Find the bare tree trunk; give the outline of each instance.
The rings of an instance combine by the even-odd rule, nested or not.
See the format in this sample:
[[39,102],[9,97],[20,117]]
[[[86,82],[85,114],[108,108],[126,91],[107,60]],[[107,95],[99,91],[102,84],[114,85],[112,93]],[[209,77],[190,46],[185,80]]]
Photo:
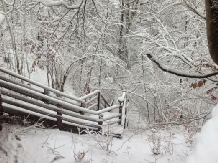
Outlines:
[[205,0],[206,10],[206,16],[207,32],[208,42],[208,46],[210,53],[211,56],[213,60],[217,65],[218,63],[218,4],[217,0]]
[[127,63],[127,69],[129,66],[128,57],[128,53],[126,43],[126,39],[124,38],[123,37],[125,33],[124,25],[125,15],[125,5],[124,0],[122,0],[121,5],[121,12],[120,23],[121,23],[119,35],[119,42],[118,46],[119,44],[118,51],[118,57],[123,60],[123,61]]
[[101,87],[101,83],[102,73],[102,60],[101,58],[100,65],[100,69],[99,72],[100,70],[99,75],[98,83],[99,87]]
[[[14,35],[12,31],[12,28],[8,19],[7,14],[5,17],[6,21],[9,31],[11,38],[12,47],[14,52],[15,58],[15,64],[16,64],[15,66],[18,72],[18,74],[19,74],[23,73],[21,72],[22,70],[20,68],[19,58],[17,52],[16,44]],[[7,9],[5,5],[4,0],[2,0],[2,5],[4,13],[7,13]]]
[[79,88],[81,91],[81,85],[83,72],[83,68],[84,60],[81,60],[81,66],[79,80]]

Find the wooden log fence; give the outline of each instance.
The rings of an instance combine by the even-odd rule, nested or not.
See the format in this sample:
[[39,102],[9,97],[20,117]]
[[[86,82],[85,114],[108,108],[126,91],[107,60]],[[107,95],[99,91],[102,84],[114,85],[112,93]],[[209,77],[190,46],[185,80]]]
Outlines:
[[[2,128],[2,118],[3,112],[13,114],[22,114],[22,113],[35,115],[39,117],[51,120],[56,121],[57,127],[61,130],[65,124],[82,128],[90,129],[95,130],[101,130],[103,125],[109,125],[117,123],[125,128],[125,118],[126,110],[125,106],[126,100],[126,92],[119,99],[119,104],[111,106],[104,97],[99,90],[94,91],[82,97],[77,97],[68,95],[64,93],[31,80],[27,78],[12,72],[3,68],[0,68],[0,72],[5,73],[0,75],[0,131]],[[104,117],[104,113],[113,111],[113,114],[105,116]],[[13,80],[9,77],[11,76],[17,80]]]
[[0,92],[0,132],[2,129],[2,122],[3,110],[4,112],[3,108],[2,101],[2,96]]

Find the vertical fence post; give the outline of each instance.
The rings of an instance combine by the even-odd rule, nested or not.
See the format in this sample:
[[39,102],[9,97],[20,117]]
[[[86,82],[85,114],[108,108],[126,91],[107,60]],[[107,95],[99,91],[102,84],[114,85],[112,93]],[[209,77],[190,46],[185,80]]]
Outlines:
[[120,105],[119,108],[119,115],[120,113],[119,120],[120,120],[118,124],[121,125],[121,121],[122,113],[122,104],[123,102],[122,101],[118,101]]
[[[82,102],[81,105],[81,107],[85,108],[85,103]],[[78,112],[82,115],[84,115],[84,112],[80,111]]]
[[100,110],[100,104],[101,96],[100,92],[98,92],[98,110]]
[[[61,129],[62,131],[62,112],[63,111],[59,110],[57,112],[57,125],[60,131]],[[57,104],[57,107],[61,109],[61,105]]]
[[124,125],[124,129],[125,129],[127,125],[126,118],[127,113],[127,109],[126,107],[125,114]]
[[[98,125],[102,126],[103,124],[103,114],[99,114],[99,120]],[[99,132],[101,129],[101,127],[99,127],[98,130]]]
[[[48,96],[49,94],[49,90],[45,89],[44,90],[43,94]],[[49,101],[44,99],[42,101],[47,104],[48,104]]]
[[126,127],[127,125],[128,127],[127,120],[127,104],[129,101],[129,99],[128,101],[126,96],[126,99],[125,104],[126,102],[125,107],[125,113],[124,126],[124,130]]
[[2,99],[2,95],[0,91],[0,132],[2,129],[2,120],[3,112]]
[[125,122],[126,114],[125,116],[126,112],[125,114],[126,110],[126,92],[124,92],[122,96],[118,98],[118,102],[120,103],[119,110],[119,114],[121,114],[119,118],[120,122],[117,124],[124,126],[125,126]]

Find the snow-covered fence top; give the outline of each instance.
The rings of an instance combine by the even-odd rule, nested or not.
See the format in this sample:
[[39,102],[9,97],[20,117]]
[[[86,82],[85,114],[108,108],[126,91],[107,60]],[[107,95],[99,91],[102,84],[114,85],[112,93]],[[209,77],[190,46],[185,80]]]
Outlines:
[[70,96],[64,93],[54,89],[50,87],[45,86],[35,81],[29,79],[23,76],[17,74],[6,69],[0,67],[0,71],[7,74],[12,76],[18,79],[20,79],[26,82],[28,82],[28,84],[31,84],[39,87],[44,89],[46,91],[44,92],[49,91],[55,93],[60,96],[62,96],[70,99],[73,100],[81,102],[83,102],[85,101],[80,98],[74,97],[75,96]]
[[[99,130],[105,125],[109,125],[117,123],[125,127],[125,118],[126,110],[125,106],[126,98],[126,94],[124,93],[120,99],[119,97],[119,102],[115,105],[110,105],[106,100],[101,94],[101,92],[97,90],[89,94],[82,97],[76,97],[70,96],[64,93],[43,85],[17,74],[3,68],[0,68],[1,73],[0,78],[0,89],[1,93],[0,98],[0,114],[3,114],[3,112],[22,115],[29,114],[42,118],[52,120],[57,122],[57,125],[60,129],[66,124],[82,128],[86,128],[90,129]],[[116,110],[111,113],[107,113],[113,111],[111,110]],[[122,102],[120,100],[122,97]],[[1,118],[0,123],[1,125]]]

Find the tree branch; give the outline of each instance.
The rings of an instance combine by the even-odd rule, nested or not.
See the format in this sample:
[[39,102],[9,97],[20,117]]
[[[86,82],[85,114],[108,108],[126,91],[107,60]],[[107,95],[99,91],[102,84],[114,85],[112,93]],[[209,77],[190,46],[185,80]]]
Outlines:
[[71,6],[66,3],[65,1],[61,0],[62,1],[57,1],[43,0],[37,0],[37,2],[40,2],[44,5],[48,7],[59,6],[63,6],[69,9],[76,9],[80,7],[83,2],[83,1],[80,3],[76,5],[71,5]]
[[183,0],[184,4],[185,2],[184,6],[186,7],[191,11],[203,19],[206,20],[206,16],[204,16],[200,13],[194,8],[189,4],[185,1],[187,0]]
[[146,54],[149,59],[156,64],[159,68],[165,72],[179,76],[183,77],[194,78],[206,78],[218,75],[218,71],[212,73],[206,74],[197,74],[185,72],[173,69],[165,65],[161,64],[161,61],[155,56],[150,54]]

